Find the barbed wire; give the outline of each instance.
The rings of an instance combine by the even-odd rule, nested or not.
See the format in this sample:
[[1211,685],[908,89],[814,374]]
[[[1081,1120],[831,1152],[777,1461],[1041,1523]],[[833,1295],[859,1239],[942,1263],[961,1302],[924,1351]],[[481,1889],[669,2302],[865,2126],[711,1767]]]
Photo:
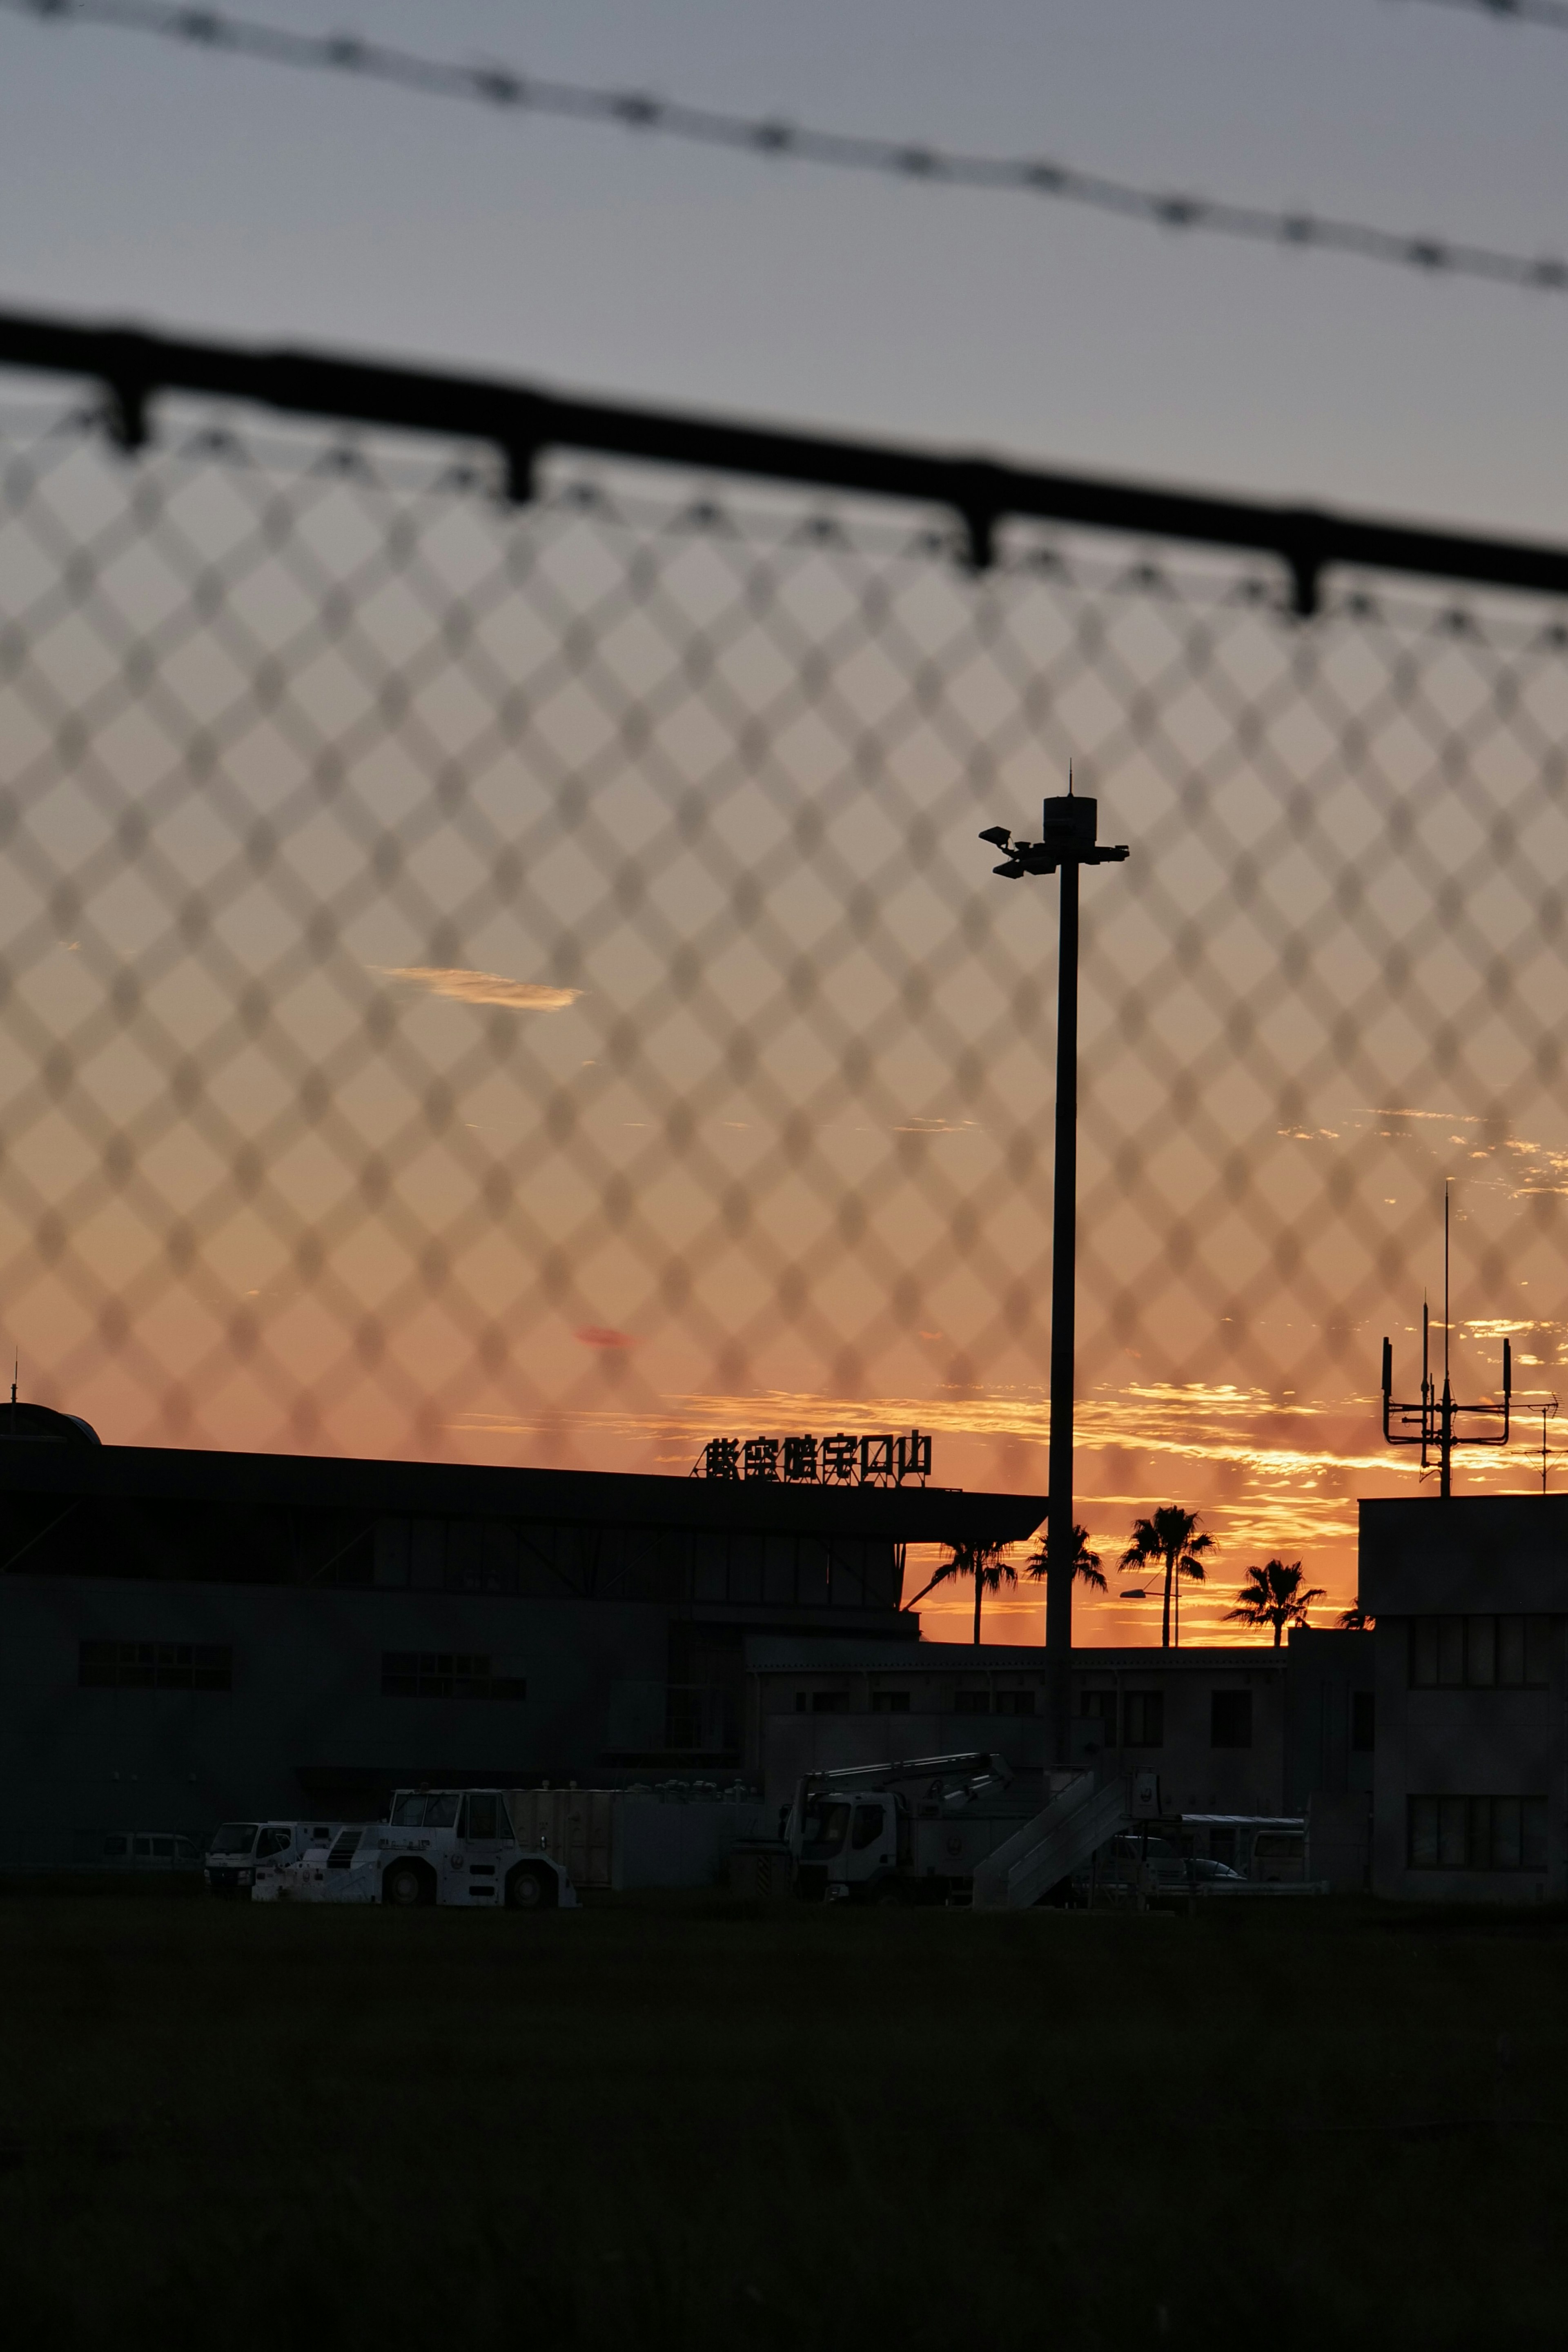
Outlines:
[[926,143],[822,131],[774,117],[753,117],[669,100],[644,91],[616,90],[535,77],[504,65],[437,59],[351,34],[310,35],[204,8],[162,7],[139,0],[0,0],[0,14],[36,20],[69,22],[142,33],[200,48],[301,68],[348,75],[415,92],[580,122],[609,124],[694,144],[898,178],[933,186],[1035,195],[1162,227],[1351,257],[1409,269],[1555,293],[1568,292],[1568,260],[1552,255],[1531,256],[1432,234],[1413,234],[1307,211],[1277,209],[1180,191],[1152,189],[1047,157],[986,156]]
[[1426,5],[1443,6],[1462,13],[1517,21],[1559,31],[1568,31],[1568,5],[1562,0],[1426,0]]

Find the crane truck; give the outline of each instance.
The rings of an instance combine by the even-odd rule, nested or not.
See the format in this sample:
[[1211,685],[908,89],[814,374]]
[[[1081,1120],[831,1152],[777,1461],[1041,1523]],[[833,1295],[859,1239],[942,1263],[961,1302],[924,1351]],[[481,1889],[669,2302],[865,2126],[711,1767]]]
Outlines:
[[826,1902],[969,1904],[973,1908],[1019,1908],[1049,1899],[1135,1819],[1150,1819],[1159,1811],[1158,1780],[1151,1772],[1100,1782],[1092,1770],[1076,1769],[1014,1770],[994,1752],[974,1751],[815,1771],[800,1780],[782,1829],[798,1896]]
[[784,1823],[784,1839],[792,1857],[795,1892],[804,1899],[881,1904],[968,1902],[976,1867],[1020,1829],[1075,1774],[1030,1771],[1026,1787],[999,1753],[970,1751],[813,1771],[799,1781]]

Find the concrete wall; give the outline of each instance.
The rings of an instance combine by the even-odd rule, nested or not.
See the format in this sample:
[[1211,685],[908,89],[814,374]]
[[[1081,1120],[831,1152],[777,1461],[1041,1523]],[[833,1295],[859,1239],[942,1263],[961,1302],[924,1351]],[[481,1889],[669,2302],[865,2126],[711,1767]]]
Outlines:
[[[1361,1505],[1359,1588],[1363,1603],[1376,1614],[1378,1733],[1373,1794],[1373,1885],[1380,1895],[1411,1900],[1512,1902],[1568,1899],[1568,1495],[1515,1495],[1380,1499]],[[1413,1868],[1408,1840],[1413,1798],[1525,1798],[1546,1799],[1546,1857],[1541,1869]],[[1534,1618],[1545,1623],[1546,1680],[1544,1687],[1414,1686],[1411,1667],[1413,1627],[1425,1620],[1507,1616]]]
[[[1379,1735],[1373,1799],[1373,1884],[1375,1893],[1402,1900],[1513,1901],[1568,1899],[1568,1677],[1563,1667],[1568,1621],[1552,1621],[1550,1682],[1545,1689],[1411,1688],[1409,1679],[1410,1617],[1380,1615],[1377,1627]],[[1408,1807],[1412,1796],[1544,1796],[1547,1800],[1547,1858],[1544,1872],[1412,1869],[1408,1851]]]
[[[0,1578],[0,1756],[9,1801],[0,1823],[0,1866],[39,1866],[91,1857],[110,1828],[172,1830],[203,1837],[220,1818],[353,1811],[353,1794],[394,1773],[593,1780],[605,1748],[609,1717],[623,1686],[662,1685],[667,1671],[668,1612],[656,1606],[25,1576]],[[227,1644],[233,1651],[232,1692],[79,1688],[79,1643],[84,1639]],[[456,1650],[489,1654],[495,1674],[526,1680],[523,1700],[383,1698],[382,1652]]]

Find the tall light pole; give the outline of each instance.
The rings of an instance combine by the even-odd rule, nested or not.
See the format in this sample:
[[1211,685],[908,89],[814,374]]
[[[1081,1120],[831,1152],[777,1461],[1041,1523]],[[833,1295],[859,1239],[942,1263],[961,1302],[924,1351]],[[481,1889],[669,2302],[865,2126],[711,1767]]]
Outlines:
[[1069,771],[1069,793],[1044,801],[1040,842],[1014,841],[1006,827],[989,827],[978,836],[1005,853],[994,872],[1008,879],[1060,872],[1053,1224],[1046,1632],[1049,1737],[1058,1762],[1070,1762],[1073,1581],[1075,1555],[1073,1482],[1075,1351],[1079,877],[1081,866],[1126,861],[1128,845],[1097,845],[1097,800],[1073,795]]

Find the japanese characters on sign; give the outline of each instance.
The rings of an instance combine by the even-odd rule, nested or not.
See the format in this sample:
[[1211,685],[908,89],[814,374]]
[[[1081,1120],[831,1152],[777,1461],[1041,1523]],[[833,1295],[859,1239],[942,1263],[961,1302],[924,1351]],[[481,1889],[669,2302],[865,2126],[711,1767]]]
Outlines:
[[931,1435],[912,1429],[908,1434],[879,1433],[857,1436],[843,1432],[819,1438],[809,1434],[751,1438],[714,1437],[705,1444],[694,1475],[721,1481],[886,1486],[927,1483],[931,1468]]

